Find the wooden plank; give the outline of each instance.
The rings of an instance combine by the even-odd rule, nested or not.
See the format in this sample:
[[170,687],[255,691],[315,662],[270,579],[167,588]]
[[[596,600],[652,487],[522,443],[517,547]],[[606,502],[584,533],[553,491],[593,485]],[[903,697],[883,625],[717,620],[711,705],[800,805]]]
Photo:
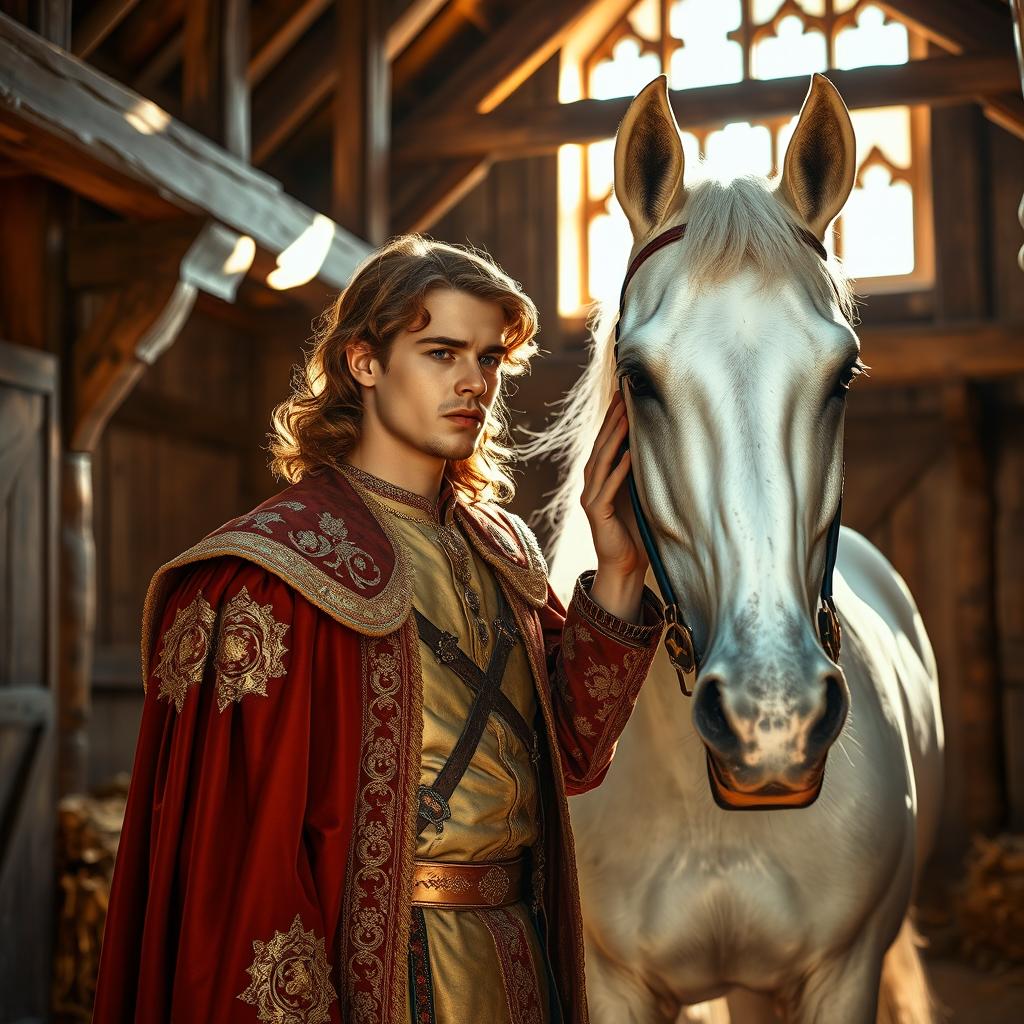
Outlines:
[[137,4],[140,0],[98,0],[82,17],[80,24],[74,31],[71,50],[77,56],[85,60],[110,35]]
[[248,80],[249,30],[249,0],[187,0],[185,21],[182,85],[183,119],[206,137],[223,145],[225,150],[248,162],[250,148],[250,109]]
[[869,388],[932,384],[948,379],[959,380],[994,379],[1024,373],[1024,325],[1004,325],[983,323],[956,327],[872,328],[860,332],[863,359],[871,366],[870,377],[854,386]]
[[[396,134],[395,157],[401,161],[489,155],[500,160],[551,151],[566,143],[588,143],[612,137],[631,100],[626,97],[606,100],[587,99],[565,104],[550,104],[526,110],[499,109],[488,114],[451,114],[419,119]],[[897,66],[873,67],[831,71],[827,74],[851,109],[869,108],[921,103],[940,105],[1016,88],[1018,72],[1014,58],[969,55],[931,58]],[[685,128],[788,115],[798,111],[807,92],[807,75],[788,78],[673,91],[669,95],[680,124]]]
[[987,165],[985,146],[987,136],[976,104],[967,104],[933,110],[931,117],[931,181],[932,185],[935,247],[935,294],[936,317],[941,322],[985,319],[989,310],[989,280],[987,243],[982,203],[986,189],[982,169]]
[[996,667],[994,529],[993,484],[990,451],[979,396],[971,386],[956,382],[945,389],[947,417],[953,432],[957,477],[957,520],[953,549],[950,553],[956,608],[956,633],[962,684],[957,716],[963,739],[963,762],[971,768],[966,774],[965,803],[967,824],[972,830],[987,831],[1000,825],[1004,814],[1001,754],[1001,704]]
[[396,202],[391,219],[391,230],[395,232],[421,232],[429,230],[486,178],[491,165],[490,159],[472,157],[461,160],[447,162],[425,175],[417,175],[411,187],[406,189],[403,197]]
[[9,18],[0,15],[0,151],[112,208],[151,218],[203,212],[246,235],[276,257],[311,229],[318,240],[327,238],[324,254],[311,255],[314,274],[333,287],[343,287],[370,247],[338,225],[314,227],[318,214],[283,192],[280,183],[254,169],[163,112],[148,101],[45,42]]
[[335,0],[335,58],[338,71],[334,92],[332,119],[332,192],[331,213],[337,221],[355,234],[377,244],[383,243],[388,231],[388,175],[390,123],[389,67],[386,56],[383,6],[374,0]]

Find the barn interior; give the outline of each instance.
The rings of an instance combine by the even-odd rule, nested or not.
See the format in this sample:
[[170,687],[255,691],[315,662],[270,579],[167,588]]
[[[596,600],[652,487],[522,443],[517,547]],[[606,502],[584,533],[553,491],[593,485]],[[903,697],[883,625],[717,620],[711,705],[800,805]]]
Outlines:
[[[828,242],[857,280],[862,351],[871,376],[857,384],[847,415],[844,521],[880,546],[917,598],[939,662],[948,759],[943,820],[918,914],[938,995],[954,1021],[1024,1020],[1024,266],[1021,262],[1024,131],[1020,0],[185,0],[0,0],[0,1013],[0,1021],[88,1021],[109,878],[142,706],[138,659],[142,601],[152,572],[205,534],[283,487],[267,470],[267,428],[318,319],[375,244],[409,230],[487,250],[528,291],[540,310],[542,354],[511,400],[517,427],[541,429],[588,359],[588,309],[616,298],[631,243],[612,191],[611,140],[633,94],[664,72],[689,162],[704,158],[723,173],[776,174],[812,71],[827,72],[850,108],[858,143],[856,187]],[[557,467],[531,463],[520,475],[514,510],[529,518],[556,484]]]

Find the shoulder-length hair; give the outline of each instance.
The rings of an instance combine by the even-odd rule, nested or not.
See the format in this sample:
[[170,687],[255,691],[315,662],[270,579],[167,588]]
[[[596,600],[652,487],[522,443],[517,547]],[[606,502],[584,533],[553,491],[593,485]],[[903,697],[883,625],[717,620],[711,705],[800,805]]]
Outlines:
[[[303,367],[296,366],[291,381],[292,395],[273,409],[270,438],[271,472],[293,483],[325,467],[337,467],[360,438],[363,412],[362,390],[349,371],[345,352],[358,341],[367,343],[386,369],[391,342],[404,328],[416,331],[426,328],[430,318],[423,299],[434,288],[449,288],[500,304],[505,316],[502,376],[523,374],[536,350],[537,310],[529,296],[486,254],[412,234],[398,236],[374,252],[362,265],[331,307],[320,318]],[[507,469],[513,458],[503,394],[499,390],[474,453],[466,460],[449,460],[444,474],[466,501],[509,501],[516,489]]]

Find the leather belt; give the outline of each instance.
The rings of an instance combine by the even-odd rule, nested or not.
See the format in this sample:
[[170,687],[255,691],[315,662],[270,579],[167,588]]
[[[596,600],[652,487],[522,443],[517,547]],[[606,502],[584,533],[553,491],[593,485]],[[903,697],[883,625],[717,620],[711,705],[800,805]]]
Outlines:
[[524,899],[525,859],[521,857],[513,860],[484,862],[449,862],[434,860],[414,860],[411,905],[456,908],[491,908],[507,906]]

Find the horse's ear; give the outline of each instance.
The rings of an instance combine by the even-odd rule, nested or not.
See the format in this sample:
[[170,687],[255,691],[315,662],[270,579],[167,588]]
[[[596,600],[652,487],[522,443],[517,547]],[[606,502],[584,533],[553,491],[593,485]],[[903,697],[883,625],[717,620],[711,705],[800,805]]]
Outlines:
[[628,218],[635,240],[645,236],[663,219],[683,181],[684,157],[678,127],[668,100],[666,75],[659,75],[635,97],[618,129],[615,147],[615,194]]
[[843,208],[853,187],[855,177],[856,143],[849,112],[837,89],[825,76],[815,73],[800,113],[797,126],[787,148],[779,190],[781,195],[820,240],[824,240],[826,229]]

